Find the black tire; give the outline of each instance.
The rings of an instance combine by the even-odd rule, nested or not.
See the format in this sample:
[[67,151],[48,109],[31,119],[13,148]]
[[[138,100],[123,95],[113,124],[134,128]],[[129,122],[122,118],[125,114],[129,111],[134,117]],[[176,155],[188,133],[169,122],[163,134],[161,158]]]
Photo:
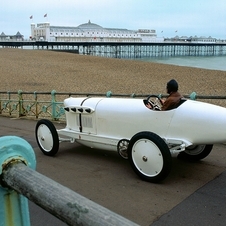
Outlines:
[[140,132],[133,136],[129,143],[128,150],[128,157],[131,165],[136,174],[142,179],[146,181],[156,183],[161,181],[166,178],[169,174],[171,170],[172,166],[172,159],[171,154],[168,147],[162,138],[155,134],[151,132]]
[[184,159],[188,160],[197,161],[202,159],[208,156],[212,150],[213,146],[214,145],[193,145],[191,146],[186,148],[186,150],[180,153],[179,152],[178,158],[180,159]]
[[55,127],[51,121],[44,119],[40,120],[39,120],[36,125],[35,132],[36,141],[37,141],[39,147],[44,154],[49,156],[53,156],[58,152],[59,146],[59,139],[58,134]]

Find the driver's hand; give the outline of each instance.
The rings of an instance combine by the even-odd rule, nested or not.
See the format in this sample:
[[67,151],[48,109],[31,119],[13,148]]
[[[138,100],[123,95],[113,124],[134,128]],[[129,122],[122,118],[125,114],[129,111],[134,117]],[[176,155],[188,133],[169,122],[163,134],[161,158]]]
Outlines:
[[145,106],[150,109],[152,109],[152,107],[150,103],[147,103]]
[[166,99],[161,99],[162,105],[164,103]]

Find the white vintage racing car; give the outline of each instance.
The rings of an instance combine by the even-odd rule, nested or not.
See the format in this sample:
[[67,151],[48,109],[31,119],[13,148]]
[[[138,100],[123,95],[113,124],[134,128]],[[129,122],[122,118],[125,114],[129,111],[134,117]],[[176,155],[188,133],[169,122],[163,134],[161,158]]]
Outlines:
[[[187,158],[198,160],[205,158],[212,150],[213,144],[226,142],[226,108],[202,102],[190,100],[182,99],[177,108],[167,111],[161,111],[161,102],[158,96],[152,95],[145,100],[132,98],[82,97],[71,97],[64,100],[64,107],[66,115],[66,127],[62,129],[57,130],[51,121],[44,119],[38,120],[35,130],[35,134],[37,142],[42,152],[47,155],[52,156],[58,152],[59,147],[59,143],[64,141],[75,142],[97,149],[103,149],[111,151],[116,151],[124,158],[129,160],[134,171],[144,180],[152,182],[159,182],[168,176],[172,166],[172,155],[173,153],[182,155]],[[149,110],[145,105],[146,102],[150,102],[153,108]]]

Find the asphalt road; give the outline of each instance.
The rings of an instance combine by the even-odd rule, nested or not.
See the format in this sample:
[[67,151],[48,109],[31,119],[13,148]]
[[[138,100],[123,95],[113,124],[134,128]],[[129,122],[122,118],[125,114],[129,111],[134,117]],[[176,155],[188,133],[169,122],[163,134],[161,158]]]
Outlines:
[[[37,171],[93,201],[126,218],[140,225],[146,226],[179,225],[220,226],[226,225],[226,146],[222,144],[220,145],[215,145],[210,155],[203,160],[198,162],[192,162],[180,160],[173,156],[173,167],[169,176],[161,184],[154,184],[142,181],[133,171],[128,162],[119,157],[117,153],[113,152],[92,149],[73,143],[61,143],[59,151],[55,157],[50,157],[46,156],[40,151],[36,142],[34,133],[36,122],[35,120],[9,118],[5,117],[0,117],[0,136],[14,135],[23,138],[30,143],[34,150],[36,155],[37,165]],[[36,226],[44,225],[47,226],[60,226],[65,224],[33,203],[29,202],[31,225]],[[57,128],[64,128],[64,123],[55,123]]]

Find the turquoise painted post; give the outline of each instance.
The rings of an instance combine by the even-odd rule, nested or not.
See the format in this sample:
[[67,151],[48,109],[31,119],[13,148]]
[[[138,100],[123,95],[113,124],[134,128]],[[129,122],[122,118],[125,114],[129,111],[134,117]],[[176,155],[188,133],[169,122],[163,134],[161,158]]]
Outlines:
[[18,100],[19,106],[19,117],[24,116],[23,100],[22,94],[22,90],[19,90],[18,92],[18,96],[19,102]]
[[189,97],[190,97],[191,100],[196,100],[197,96],[197,93],[196,92],[192,92]]
[[110,91],[109,90],[106,94],[106,97],[111,97],[112,96],[112,92]]
[[56,107],[56,91],[54,90],[52,90],[51,95],[52,109],[52,119],[55,120],[57,116]]
[[38,98],[36,90],[34,93],[35,107],[35,116],[37,120],[38,118],[38,101],[37,100]]
[[[7,95],[8,93],[8,101],[7,102],[9,111],[9,115],[11,115],[11,107],[10,102],[11,98],[11,94],[8,90]],[[6,107],[7,109],[7,104]]]
[[[0,181],[0,226],[30,226],[30,221],[28,204],[28,200],[23,196],[19,194],[15,191],[11,189],[4,187],[4,181]],[[25,164],[32,169],[36,169],[36,161],[34,152],[32,148],[29,143],[23,139],[15,136],[6,136],[4,137],[0,137],[0,176],[9,163],[16,162],[21,162]]]

